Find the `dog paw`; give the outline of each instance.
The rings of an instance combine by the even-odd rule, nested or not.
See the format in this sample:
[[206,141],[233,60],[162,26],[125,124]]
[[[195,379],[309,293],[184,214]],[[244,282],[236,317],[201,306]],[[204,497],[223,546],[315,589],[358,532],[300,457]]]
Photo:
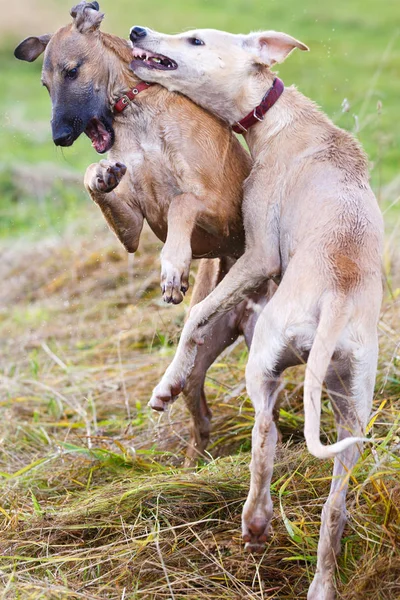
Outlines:
[[97,191],[103,193],[108,193],[115,189],[118,185],[127,171],[127,167],[123,164],[119,162],[113,163],[109,161],[103,160],[96,164],[91,166],[88,170],[91,169],[91,173],[88,173],[89,177],[88,186],[92,191]]
[[184,388],[184,381],[175,384],[165,383],[162,381],[154,388],[152,396],[149,402],[149,406],[154,410],[159,412],[163,412],[167,410],[168,406],[177,398]]
[[249,510],[245,504],[242,517],[242,538],[245,543],[245,548],[248,552],[257,553],[264,551],[266,542],[268,541],[272,534],[271,520],[272,518],[272,508],[268,509],[267,507]]
[[113,163],[106,161],[101,161],[99,165],[101,170],[102,171],[98,170],[97,175],[97,189],[102,192],[108,193],[115,189],[118,185],[125,174],[127,170],[127,168],[124,164],[119,162]]
[[242,538],[245,543],[245,550],[252,553],[259,553],[264,551],[266,543],[271,535],[271,527],[266,519],[258,517],[243,526]]
[[177,304],[181,303],[183,301],[185,294],[189,287],[188,277],[189,279],[189,269],[186,267],[176,267],[169,262],[163,260],[161,278],[161,288],[164,302],[168,303]]

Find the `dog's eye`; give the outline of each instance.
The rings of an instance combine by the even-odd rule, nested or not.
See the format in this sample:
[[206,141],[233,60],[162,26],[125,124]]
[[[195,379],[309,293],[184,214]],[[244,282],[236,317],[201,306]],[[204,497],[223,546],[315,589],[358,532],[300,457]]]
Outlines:
[[74,68],[72,69],[67,71],[66,74],[66,78],[71,80],[76,79],[76,78],[78,74],[78,68]]
[[192,45],[197,46],[205,45],[205,42],[199,39],[200,38],[191,37],[193,38],[188,38],[188,42]]

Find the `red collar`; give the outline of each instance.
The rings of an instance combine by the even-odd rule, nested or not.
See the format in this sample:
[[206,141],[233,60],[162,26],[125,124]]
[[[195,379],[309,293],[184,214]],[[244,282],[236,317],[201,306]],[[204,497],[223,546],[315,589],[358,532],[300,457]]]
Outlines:
[[284,83],[277,77],[273,80],[273,85],[268,90],[264,96],[260,104],[251,112],[241,120],[235,123],[232,127],[233,131],[239,134],[244,134],[252,126],[258,122],[263,120],[264,116],[270,108],[274,105],[281,95],[284,90]]
[[133,101],[138,94],[146,89],[153,84],[151,83],[147,83],[141,80],[135,87],[128,91],[115,103],[114,107],[114,111],[119,113],[123,112],[128,105]]

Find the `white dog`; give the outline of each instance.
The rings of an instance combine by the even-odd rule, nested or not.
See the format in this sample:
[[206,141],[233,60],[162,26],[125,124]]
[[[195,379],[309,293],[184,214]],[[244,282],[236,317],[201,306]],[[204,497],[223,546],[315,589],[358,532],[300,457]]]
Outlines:
[[[310,452],[321,458],[336,456],[330,494],[323,510],[316,573],[308,594],[309,600],[331,600],[335,595],[333,572],[345,521],[345,500],[350,472],[358,458],[372,401],[378,354],[377,325],[382,296],[381,261],[383,234],[382,216],[368,182],[367,160],[357,141],[347,132],[338,128],[309,100],[292,87],[285,89],[269,68],[274,64],[281,62],[296,48],[307,50],[306,46],[287,34],[270,31],[245,35],[234,35],[213,30],[200,30],[172,36],[160,34],[144,28],[133,28],[131,32],[134,60],[131,66],[139,77],[183,93],[244,133],[255,163],[245,185],[243,213],[246,236],[246,251],[211,295],[193,309],[182,334],[176,357],[152,395],[151,405],[160,411],[183,387],[192,367],[198,344],[207,333],[213,320],[238,302],[267,279],[282,278],[278,290],[264,309],[257,323],[246,372],[247,389],[257,413],[253,433],[250,492],[243,510],[243,538],[250,551],[263,547],[269,533],[273,509],[269,488],[272,474],[277,432],[273,419],[273,410],[279,388],[279,375],[288,367],[307,360],[304,388],[305,438]],[[322,445],[319,438],[322,383],[324,379],[330,392],[338,429],[338,442],[330,446]]]

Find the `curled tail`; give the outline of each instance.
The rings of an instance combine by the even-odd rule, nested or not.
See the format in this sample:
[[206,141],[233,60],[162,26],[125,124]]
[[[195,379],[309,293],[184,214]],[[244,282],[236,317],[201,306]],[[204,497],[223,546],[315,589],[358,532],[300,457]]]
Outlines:
[[340,335],[349,320],[348,308],[344,300],[336,298],[325,299],[320,319],[307,363],[305,376],[304,387],[305,437],[308,449],[315,457],[323,459],[333,457],[346,449],[355,443],[365,441],[365,438],[349,437],[331,445],[323,445],[320,440],[320,424],[322,384]]

